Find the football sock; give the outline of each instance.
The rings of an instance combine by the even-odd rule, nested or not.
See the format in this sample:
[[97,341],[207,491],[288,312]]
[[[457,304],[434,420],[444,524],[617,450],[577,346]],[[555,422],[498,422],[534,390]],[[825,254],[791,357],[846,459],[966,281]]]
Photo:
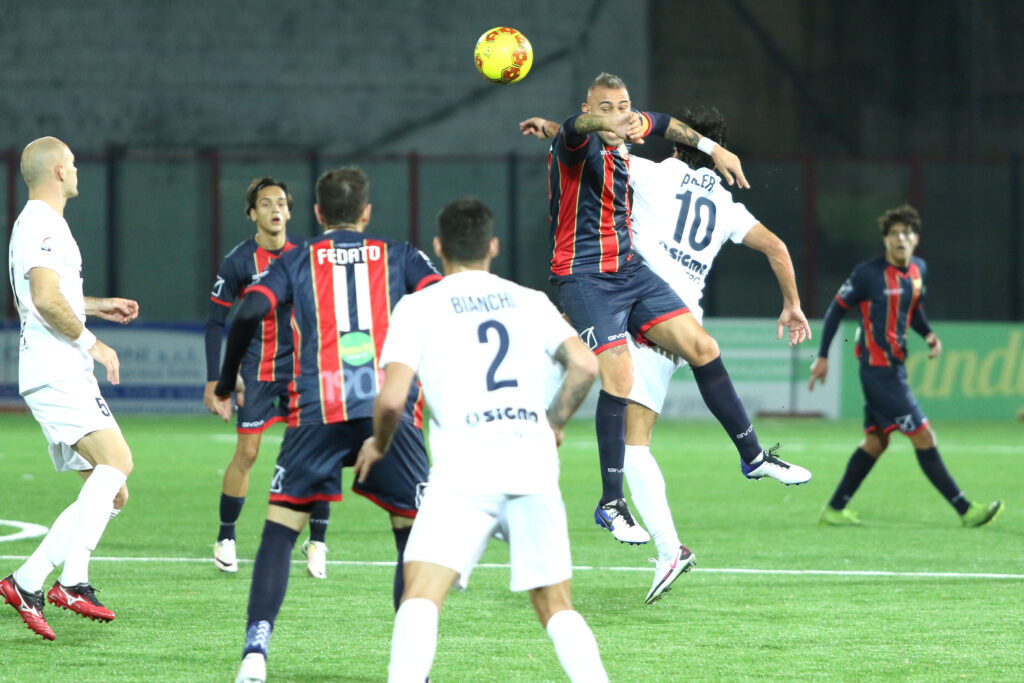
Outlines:
[[431,600],[419,598],[404,601],[396,613],[391,644],[388,683],[421,683],[427,679],[436,652],[438,619],[438,608]]
[[257,621],[251,623],[247,626],[245,647],[244,645],[242,658],[253,652],[257,652],[266,657],[269,645],[269,640],[272,632],[273,626],[272,622],[266,621]]
[[595,419],[602,483],[602,491],[601,504],[623,498],[623,475],[625,440],[626,409],[629,403],[628,399],[614,396],[601,389],[598,398]]
[[957,485],[948,472],[936,447],[931,448],[915,450],[920,467],[933,485],[941,494],[962,516],[969,508],[969,503]]
[[330,505],[328,501],[316,501],[313,506],[309,521],[310,541],[325,542],[325,537],[330,515]]
[[35,592],[41,589],[47,577],[55,568],[64,562],[68,548],[76,503],[71,503],[56,519],[40,544],[22,566],[14,572],[14,579],[20,587],[29,592]]
[[596,641],[591,630],[581,615],[573,610],[563,610],[556,613],[549,619],[546,630],[554,645],[560,663],[572,683],[583,682],[587,683],[606,682],[608,678],[602,663]]
[[272,627],[280,608],[286,593],[290,567],[291,554],[299,533],[286,526],[268,520],[265,524],[260,545],[255,559],[248,608],[248,627],[259,621],[267,621]]
[[631,492],[632,501],[657,547],[659,561],[667,561],[673,558],[679,547],[680,543],[667,501],[665,481],[662,473],[648,446],[629,445],[625,446],[625,478]]
[[877,461],[870,454],[858,447],[851,456],[844,474],[829,502],[829,506],[837,510],[843,510]]
[[220,500],[220,527],[218,540],[235,540],[235,525],[239,517],[245,501],[245,497],[235,497],[222,493]]
[[733,441],[742,459],[749,464],[757,461],[761,455],[761,449],[755,432],[743,405],[735,390],[724,364],[720,356],[709,363],[699,367],[690,366],[702,398],[710,411],[718,420]]
[[69,586],[88,582],[88,565],[91,554],[97,545],[110,519],[114,498],[126,481],[127,475],[114,467],[101,464],[95,467],[92,473],[84,483],[75,504],[75,508],[60,583]]
[[393,601],[395,610],[398,610],[404,590],[404,552],[411,530],[411,526],[398,528],[393,526],[392,530],[395,538],[397,553],[397,560],[393,584]]

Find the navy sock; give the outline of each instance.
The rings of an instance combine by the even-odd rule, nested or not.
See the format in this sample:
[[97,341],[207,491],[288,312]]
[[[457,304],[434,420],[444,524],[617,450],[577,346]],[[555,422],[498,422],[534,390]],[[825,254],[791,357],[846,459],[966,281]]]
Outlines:
[[965,497],[948,472],[936,447],[915,450],[919,464],[929,480],[947,501],[962,515],[968,510],[969,504]]
[[623,488],[623,473],[625,454],[625,435],[626,409],[629,403],[628,399],[614,396],[601,389],[598,397],[595,419],[602,483],[602,504],[624,497]]
[[328,501],[316,501],[313,506],[309,520],[310,540],[315,541],[324,542],[330,514],[330,505]]
[[718,420],[733,441],[743,461],[749,464],[761,454],[761,449],[755,432],[743,405],[737,394],[720,356],[709,363],[699,367],[690,366],[701,395],[707,407]]
[[245,497],[233,497],[222,493],[220,500],[219,510],[220,518],[220,527],[218,540],[235,540],[235,525],[239,517],[245,501]]
[[857,448],[850,458],[846,470],[829,503],[830,507],[839,510],[844,509],[870,471],[877,460],[861,448]]
[[398,610],[404,590],[404,552],[411,530],[411,526],[399,528],[393,527],[392,529],[395,539],[397,554],[397,561],[394,578],[393,589],[393,601],[395,610]]
[[[259,549],[256,556],[251,584],[248,609],[246,653],[250,651],[259,651],[259,643],[250,644],[248,634],[254,624],[265,621],[272,628],[286,593],[290,567],[291,554],[298,536],[298,532],[278,523],[266,521]],[[269,640],[269,630],[265,635]],[[265,642],[262,651],[265,653]]]

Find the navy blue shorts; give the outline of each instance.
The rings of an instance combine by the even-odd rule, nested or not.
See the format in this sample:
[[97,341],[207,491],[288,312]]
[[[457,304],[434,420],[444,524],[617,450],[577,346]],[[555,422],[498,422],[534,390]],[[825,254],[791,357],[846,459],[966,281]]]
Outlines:
[[289,395],[288,389],[289,381],[264,382],[255,380],[255,374],[251,377],[243,375],[243,381],[245,382],[244,405],[239,407],[237,412],[236,429],[239,434],[260,434],[271,425],[287,420]]
[[628,332],[640,337],[652,326],[675,316],[688,312],[687,306],[667,283],[642,262],[637,265],[628,265],[617,273],[587,273],[555,277],[561,307],[584,342],[596,353],[625,344]]
[[928,421],[922,412],[908,384],[906,368],[902,363],[891,367],[874,367],[861,364],[860,369],[860,378],[865,399],[865,414],[864,427],[866,432],[877,431],[888,433],[896,429],[907,435],[916,433],[928,426]]
[[[338,501],[342,499],[341,471],[344,466],[353,466],[364,441],[373,434],[372,418],[367,418],[325,425],[319,424],[291,427],[286,430],[270,488],[270,503],[306,504],[317,500]],[[384,459],[375,464],[364,483],[353,482],[352,490],[392,513],[414,518],[418,507],[418,495],[428,478],[429,466],[422,431],[409,422],[400,420],[390,449]]]

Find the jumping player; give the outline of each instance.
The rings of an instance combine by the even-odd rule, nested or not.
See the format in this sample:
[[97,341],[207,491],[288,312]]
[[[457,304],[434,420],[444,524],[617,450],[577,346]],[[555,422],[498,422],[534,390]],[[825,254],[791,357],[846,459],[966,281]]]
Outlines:
[[[261,319],[278,306],[291,304],[296,353],[287,427],[271,485],[267,518],[253,572],[243,659],[236,681],[264,681],[266,674],[266,652],[275,620],[286,593],[290,556],[299,531],[306,523],[316,500],[341,501],[341,469],[354,463],[362,442],[373,433],[372,410],[378,387],[379,357],[395,303],[403,296],[442,279],[428,258],[411,244],[363,233],[370,220],[369,181],[362,169],[347,167],[328,171],[317,181],[315,215],[326,231],[276,259],[245,294],[230,334],[224,364],[214,393],[219,414],[230,416],[230,395],[244,350]],[[390,512],[398,556],[393,591],[395,608],[403,590],[402,556],[416,510],[417,490],[427,480],[428,466],[422,431],[422,398],[417,384],[410,389],[387,467],[379,467],[370,478],[353,483],[353,490]]]
[[584,340],[599,357],[601,384],[595,419],[603,488],[594,519],[623,543],[646,543],[650,537],[633,519],[622,493],[626,412],[634,378],[627,340],[629,333],[685,359],[690,365],[705,404],[726,430],[741,456],[741,472],[750,479],[773,478],[788,485],[808,482],[811,473],[764,451],[721,359],[717,342],[701,327],[679,296],[649,268],[633,249],[629,225],[630,204],[628,196],[629,162],[624,143],[640,143],[651,133],[707,152],[728,183],[748,187],[737,156],[666,114],[633,111],[624,81],[604,72],[591,83],[581,113],[569,118],[555,131],[544,129],[544,119],[534,118],[519,123],[521,131],[543,139],[554,135],[549,156],[549,185],[552,255],[551,270],[563,311]]
[[[810,329],[800,304],[792,261],[785,243],[755,218],[743,204],[737,202],[712,169],[710,156],[685,144],[675,144],[672,157],[658,163],[633,155],[629,157],[632,198],[631,226],[635,249],[654,272],[663,278],[686,303],[698,324],[702,324],[703,312],[699,304],[713,263],[721,248],[730,242],[740,243],[765,254],[780,286],[784,306],[778,320],[777,337],[782,338],[783,328],[788,327],[791,347],[810,336]],[[644,601],[651,605],[668,591],[673,581],[695,564],[694,554],[679,541],[667,500],[664,479],[650,449],[653,428],[662,409],[673,374],[687,361],[663,350],[637,344],[630,336],[628,342],[634,377],[626,419],[625,476],[635,504],[656,545],[658,556],[653,584]],[[703,108],[680,115],[681,120],[701,135],[723,146],[726,141],[726,122],[717,110]],[[557,123],[543,120],[538,127],[555,132]]]
[[124,324],[138,317],[138,302],[119,298],[83,297],[82,262],[80,250],[63,215],[67,200],[78,196],[78,179],[74,156],[66,144],[51,136],[29,142],[21,155],[21,172],[29,190],[28,201],[13,227],[9,248],[10,281],[21,324],[19,351],[19,391],[42,429],[56,471],[77,471],[84,481],[77,499],[59,515],[36,550],[17,570],[0,581],[0,596],[18,612],[30,630],[51,641],[56,637],[43,615],[43,584],[54,568],[63,565],[62,573],[46,595],[51,603],[95,620],[110,621],[116,616],[96,598],[88,573],[90,558],[109,521],[127,502],[126,480],[133,467],[131,452],[93,377],[94,360],[106,367],[108,382],[119,384],[119,361],[116,353],[83,325],[88,314]]
[[921,225],[919,213],[912,206],[904,205],[886,211],[878,220],[885,250],[885,255],[858,264],[839,290],[826,313],[819,353],[812,366],[809,389],[813,390],[815,383],[825,381],[828,371],[828,350],[842,317],[853,307],[862,315],[855,348],[865,403],[865,437],[849,460],[847,468],[832,497],[820,514],[819,523],[840,526],[854,526],[862,524],[857,514],[847,508],[847,504],[889,444],[891,432],[898,429],[912,441],[920,468],[932,484],[957,512],[965,527],[980,527],[992,521],[1004,506],[999,500],[986,504],[969,502],[948,472],[939,454],[935,435],[909,387],[905,365],[907,332],[910,327],[924,338],[930,349],[929,359],[941,354],[941,342],[927,321],[923,304],[925,292],[926,262],[912,254],[918,244]]
[[[244,392],[239,392],[237,419],[237,447],[224,475],[219,507],[220,525],[213,559],[219,571],[233,573],[238,571],[235,525],[243,507],[251,469],[257,457],[263,432],[271,425],[285,420],[287,415],[288,385],[293,376],[291,305],[279,307],[263,319],[242,360],[240,375]],[[286,228],[294,201],[285,183],[269,177],[258,177],[251,182],[246,193],[246,214],[256,225],[256,235],[233,247],[221,264],[211,294],[211,304],[206,329],[207,382],[204,392],[204,405],[216,414],[214,389],[220,374],[220,357],[225,321],[233,304],[270,262],[296,246],[287,239]],[[329,517],[329,502],[317,501],[310,516],[310,538],[303,545],[309,576],[326,579],[326,530]]]
[[[530,592],[531,601],[571,681],[608,681],[592,632],[570,603],[571,564],[565,511],[558,486],[557,448],[564,424],[580,405],[597,374],[597,361],[544,295],[488,273],[490,262],[498,252],[491,212],[477,199],[458,199],[440,211],[434,246],[446,275],[442,283],[400,301],[380,359],[386,376],[374,410],[374,436],[365,442],[356,464],[356,476],[369,478],[387,465],[387,458],[375,466],[394,439],[410,386],[418,372],[432,413],[431,450],[434,459],[428,487],[406,551],[406,588],[394,625],[388,680],[392,683],[420,683],[428,677],[436,649],[439,610],[454,580],[463,585],[490,537],[499,529],[511,548],[511,590]],[[568,370],[559,395],[545,412],[543,388],[545,367],[553,358]]]

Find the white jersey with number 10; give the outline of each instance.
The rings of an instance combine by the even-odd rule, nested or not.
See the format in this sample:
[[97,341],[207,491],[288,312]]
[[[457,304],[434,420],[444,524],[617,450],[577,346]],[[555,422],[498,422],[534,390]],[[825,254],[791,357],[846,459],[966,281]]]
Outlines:
[[433,462],[429,484],[455,487],[460,490],[487,493],[526,494],[557,492],[558,476],[557,447],[547,419],[544,388],[547,367],[559,346],[576,334],[544,294],[483,271],[473,270],[448,275],[438,284],[402,298],[395,308],[381,358],[382,368],[395,361],[413,368],[418,374],[431,415],[429,435]]
[[722,185],[720,177],[711,169],[703,168],[695,170],[680,160],[672,158],[656,163],[633,155],[630,159],[630,185],[633,189],[631,224],[634,232],[634,247],[654,271],[678,293],[698,321],[702,321],[702,311],[699,305],[706,279],[717,253],[728,239],[739,244],[758,221],[742,204],[734,201],[731,192]]

